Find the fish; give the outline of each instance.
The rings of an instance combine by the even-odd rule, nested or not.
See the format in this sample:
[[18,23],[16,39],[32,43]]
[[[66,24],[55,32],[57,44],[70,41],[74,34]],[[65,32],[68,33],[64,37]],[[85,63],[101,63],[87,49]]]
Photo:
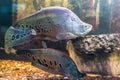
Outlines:
[[41,69],[50,73],[62,75],[66,76],[64,77],[73,78],[74,80],[78,80],[84,76],[84,74],[80,73],[77,68],[75,64],[71,58],[65,53],[54,49],[49,48],[45,49],[43,48],[41,49],[35,49],[23,50],[19,50],[15,53],[19,55],[22,55],[20,54],[24,55],[23,54],[28,57],[31,61],[33,66],[37,67],[37,68]]
[[75,13],[68,9],[64,7],[45,7],[47,8],[43,8],[39,10],[33,14],[20,20],[16,22],[16,23],[12,26],[18,29],[31,29],[29,30],[33,29],[35,30],[37,34],[36,37],[37,37],[43,40],[48,40],[55,41],[64,40],[75,39],[73,38],[84,36],[89,33],[92,29],[92,25],[89,24],[84,22],[81,20],[80,19]]
[[33,38],[36,34],[36,33],[33,29],[31,30],[25,30],[15,29],[15,28],[11,26],[6,32],[5,35],[5,42],[4,46],[6,53],[10,53],[11,50],[10,50],[13,46],[17,46],[31,41],[32,40],[32,36]]

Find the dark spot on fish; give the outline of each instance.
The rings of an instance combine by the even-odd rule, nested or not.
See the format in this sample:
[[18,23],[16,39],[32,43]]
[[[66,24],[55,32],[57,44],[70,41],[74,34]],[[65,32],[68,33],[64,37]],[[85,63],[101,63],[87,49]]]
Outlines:
[[28,25],[26,25],[26,28],[28,28]]
[[62,68],[62,66],[63,65],[59,64],[59,67]]
[[43,32],[43,30],[45,29],[41,28],[41,32]]
[[21,39],[23,36],[24,35],[21,35]]
[[26,36],[25,32],[23,35]]
[[55,60],[54,63],[56,65],[57,65]]
[[35,61],[35,57],[33,55],[32,57],[33,61]]
[[38,58],[38,63],[41,64],[42,64],[40,60]]
[[16,37],[16,39],[19,39],[19,34],[17,34]]
[[12,35],[12,40],[15,40],[15,35]]
[[31,29],[34,29],[33,25],[32,27],[31,25]]
[[48,64],[45,64],[46,67],[48,67]]
[[52,62],[50,60],[50,65],[52,65]]
[[30,24],[29,28],[32,29],[32,26]]
[[44,62],[46,62],[46,59],[44,59]]
[[30,24],[30,29],[34,29],[35,28],[31,25]]
[[22,27],[22,30],[26,29],[25,28],[23,24],[21,27]]
[[37,27],[39,26],[35,26],[36,31],[39,32],[40,32],[39,28]]
[[32,56],[28,53],[26,53],[28,57]]

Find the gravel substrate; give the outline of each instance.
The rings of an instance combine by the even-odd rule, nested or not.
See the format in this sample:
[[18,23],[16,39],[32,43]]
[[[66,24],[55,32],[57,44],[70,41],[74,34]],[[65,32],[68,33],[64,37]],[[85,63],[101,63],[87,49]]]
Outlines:
[[[33,66],[32,67],[30,62],[19,61],[13,60],[0,60],[0,80],[66,80],[66,79],[59,75],[56,75],[48,73],[44,71]],[[89,76],[85,76],[82,80],[120,80],[120,77],[102,76],[104,77],[97,75],[87,75]]]

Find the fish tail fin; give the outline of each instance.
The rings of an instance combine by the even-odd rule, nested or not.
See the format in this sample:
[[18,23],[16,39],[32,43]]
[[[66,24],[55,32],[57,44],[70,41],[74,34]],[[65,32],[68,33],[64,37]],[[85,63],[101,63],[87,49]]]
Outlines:
[[6,32],[5,35],[5,43],[4,47],[7,48],[9,48],[15,46],[22,45],[22,44],[30,42],[32,39],[32,35],[36,35],[36,33],[33,29],[32,31],[28,30],[15,29],[15,28],[11,26]]

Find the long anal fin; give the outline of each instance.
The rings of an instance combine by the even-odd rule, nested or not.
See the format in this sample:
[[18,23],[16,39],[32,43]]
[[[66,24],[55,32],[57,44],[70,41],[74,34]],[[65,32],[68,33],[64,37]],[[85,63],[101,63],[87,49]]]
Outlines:
[[66,40],[64,39],[68,40],[66,39],[72,39],[77,37],[77,35],[75,35],[69,32],[65,33],[61,33],[56,36],[57,39],[60,40]]

